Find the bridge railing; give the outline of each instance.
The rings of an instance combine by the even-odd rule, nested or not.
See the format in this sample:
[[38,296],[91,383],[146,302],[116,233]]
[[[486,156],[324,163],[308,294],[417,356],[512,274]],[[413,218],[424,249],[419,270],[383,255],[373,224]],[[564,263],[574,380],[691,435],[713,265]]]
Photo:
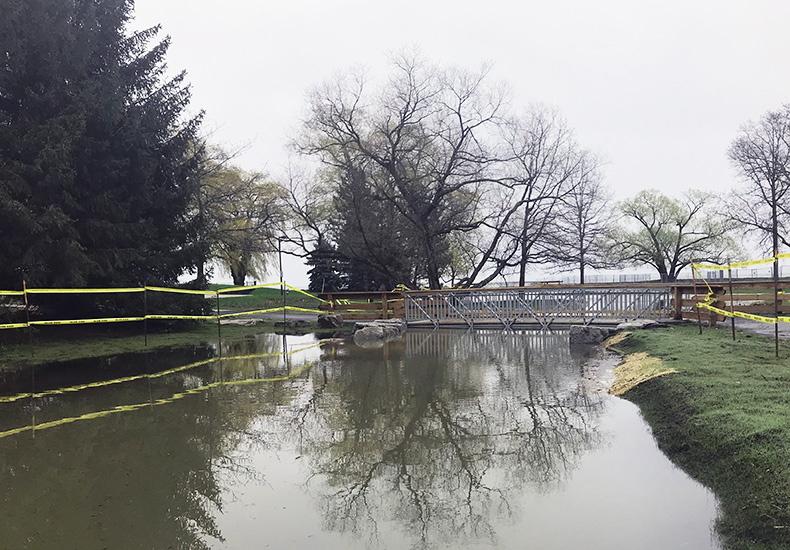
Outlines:
[[578,323],[587,324],[604,321],[640,319],[664,319],[674,316],[673,293],[668,285],[593,286],[565,285],[551,286],[487,289],[406,292],[404,296],[405,319],[410,324],[455,325],[501,325],[506,327],[527,323],[548,327],[554,323]]
[[[705,310],[697,311],[696,304],[705,300],[709,289],[704,283],[683,282],[674,283],[618,283],[578,285],[553,284],[523,287],[393,292],[349,292],[320,294],[321,298],[327,300],[322,309],[342,314],[345,319],[404,318],[410,325],[447,326],[510,326],[522,324],[536,324],[546,328],[554,323],[573,324],[586,324],[637,319],[699,319],[713,326],[724,318]],[[736,310],[757,314],[773,314],[773,280],[733,281],[731,298],[728,282],[709,283],[714,295],[714,306],[729,311],[732,301]],[[790,280],[781,280],[779,287],[780,313],[790,314]]]

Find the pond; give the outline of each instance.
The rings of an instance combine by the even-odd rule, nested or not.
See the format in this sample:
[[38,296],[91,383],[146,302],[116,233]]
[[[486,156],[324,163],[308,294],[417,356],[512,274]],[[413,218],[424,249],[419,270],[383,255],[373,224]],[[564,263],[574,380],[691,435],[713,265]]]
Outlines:
[[408,331],[403,340],[368,350],[346,342],[266,334],[208,347],[54,365],[0,380],[0,548],[126,549],[375,548],[700,549],[720,549],[713,529],[718,507],[714,495],[677,468],[659,451],[636,406],[606,393],[616,358],[597,348],[570,350],[567,332],[493,331]]

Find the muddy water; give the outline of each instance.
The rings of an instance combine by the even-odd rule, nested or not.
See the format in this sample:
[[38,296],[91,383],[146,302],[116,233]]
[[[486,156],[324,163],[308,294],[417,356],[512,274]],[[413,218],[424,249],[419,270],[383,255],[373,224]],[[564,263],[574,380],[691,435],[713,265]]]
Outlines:
[[717,503],[710,492],[677,469],[660,453],[634,405],[606,394],[613,358],[568,348],[566,332],[408,332],[404,340],[375,350],[335,343],[321,345],[312,337],[261,336],[225,344],[220,361],[214,348],[117,358],[109,363],[72,363],[39,369],[36,376],[4,379],[0,392],[0,548],[122,549],[131,548],[357,548],[718,549],[713,529]]

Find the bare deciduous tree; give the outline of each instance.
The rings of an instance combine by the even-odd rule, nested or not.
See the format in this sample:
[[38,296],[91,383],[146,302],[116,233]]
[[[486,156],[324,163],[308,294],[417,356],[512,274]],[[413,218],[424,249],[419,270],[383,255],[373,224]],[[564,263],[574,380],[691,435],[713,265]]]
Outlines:
[[728,150],[728,156],[737,169],[745,184],[744,188],[734,191],[729,202],[729,216],[748,231],[758,235],[762,243],[772,245],[773,253],[777,252],[780,243],[786,247],[790,246],[788,231],[790,227],[790,205],[786,199],[790,188],[790,105],[776,111],[769,111],[757,122],[750,121],[742,127],[740,133]]
[[599,168],[599,161],[591,156],[587,156],[580,165],[569,191],[563,198],[555,221],[556,225],[548,242],[549,254],[556,263],[568,269],[579,269],[580,284],[585,284],[585,268],[589,267],[601,269],[614,266],[605,238],[612,228],[612,213],[609,205],[611,194],[603,183]]
[[499,177],[484,225],[487,230],[474,268],[464,282],[470,285],[483,286],[510,269],[517,269],[519,286],[525,285],[528,264],[553,262],[549,245],[552,238],[547,238],[552,231],[561,202],[575,187],[590,163],[589,154],[579,150],[571,131],[557,111],[536,104],[521,116],[500,125]]
[[502,89],[487,84],[487,69],[471,72],[430,66],[412,54],[394,58],[394,73],[378,93],[371,91],[364,75],[357,72],[334,79],[313,91],[302,135],[296,141],[297,150],[321,160],[325,185],[334,193],[333,242],[343,254],[366,265],[357,270],[374,269],[380,284],[388,284],[394,274],[404,281],[425,281],[433,289],[449,282],[459,286],[483,286],[510,270],[517,270],[522,285],[528,264],[549,261],[544,237],[554,221],[560,201],[573,188],[585,168],[588,154],[580,151],[569,128],[556,111],[537,105],[518,118],[507,113]]
[[411,225],[419,240],[425,277],[431,287],[440,288],[443,271],[448,262],[447,243],[453,233],[470,231],[480,226],[479,200],[491,178],[488,169],[492,161],[483,144],[483,135],[496,125],[504,94],[485,86],[486,69],[473,73],[429,67],[416,56],[403,55],[394,60],[395,73],[381,93],[372,103],[363,76],[358,74],[339,79],[314,91],[310,98],[310,114],[298,146],[302,152],[317,155],[324,164],[336,170],[328,174],[339,182],[343,178],[362,178],[371,198],[388,204]]

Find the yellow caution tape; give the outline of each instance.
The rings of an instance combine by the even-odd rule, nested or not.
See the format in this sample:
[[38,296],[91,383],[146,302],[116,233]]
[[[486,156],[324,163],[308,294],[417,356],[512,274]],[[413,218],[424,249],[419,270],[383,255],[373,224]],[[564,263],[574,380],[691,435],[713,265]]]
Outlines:
[[23,296],[25,293],[22,291],[0,291],[0,296]]
[[76,392],[86,389],[102,387],[144,379],[154,379],[224,360],[234,360],[253,359],[286,355],[292,355],[316,348],[320,348],[323,344],[320,343],[292,350],[286,353],[280,352],[275,352],[224,357],[215,357],[154,373],[149,373],[78,385],[47,390],[35,393],[24,393],[8,396],[0,396],[0,403],[12,402],[27,398],[37,398]]
[[157,287],[147,286],[143,289],[155,292],[177,293],[184,294],[191,294],[204,296],[207,294],[215,294],[218,292],[211,290],[196,290],[184,289],[161,287]]
[[[757,315],[736,311],[731,312],[717,308],[711,305],[715,300],[713,291],[708,283],[697,269],[701,264],[694,264],[693,269],[702,279],[709,291],[704,302],[699,302],[695,305],[699,308],[703,308],[726,317],[737,317],[770,324],[775,324],[779,321],[790,322],[790,318],[786,317],[782,317],[776,318]],[[747,262],[740,263],[754,265],[757,263],[773,263],[774,258],[767,260],[758,260],[753,263]]]
[[161,320],[216,320],[217,315],[147,315],[142,319]]
[[772,264],[777,261],[776,258],[768,258],[759,260],[740,262],[730,263],[731,267],[735,268],[766,264]]
[[780,253],[782,254],[777,254],[776,258],[777,257],[779,259],[786,259],[790,258],[790,253]]
[[12,324],[1,324],[0,326],[0,330],[5,329],[25,328],[29,326],[27,323],[16,323]]
[[720,309],[705,303],[698,303],[697,306],[708,310],[723,316],[728,317],[732,317],[734,313],[724,310]]
[[283,308],[279,307],[280,308],[275,308],[259,310],[248,311],[242,312],[237,312],[220,315],[220,318],[223,319],[249,315],[267,313],[282,312]]
[[270,382],[286,381],[299,375],[313,366],[318,361],[311,361],[285,376],[262,379],[257,378],[233,381],[224,381],[216,382],[177,393],[170,397],[137,404],[118,406],[110,409],[62,419],[0,432],[0,438],[2,438],[29,431],[37,431],[79,421],[106,417],[119,412],[127,412],[139,410],[147,407],[172,403],[190,395],[197,394],[217,387],[247,385]]
[[143,321],[145,317],[129,317],[125,318],[115,318],[93,319],[63,320],[37,321],[30,321],[29,325],[60,325],[83,324],[111,323],[120,322],[132,322]]
[[287,284],[279,283],[268,283],[266,284],[230,287],[222,288],[213,292],[224,293],[235,292],[241,290],[249,290],[259,288],[279,287],[283,286],[288,289],[324,303],[329,303],[329,302],[302,290]]
[[752,320],[765,323],[774,324],[778,323],[776,318],[774,318],[761,316],[740,312],[737,311],[733,312],[733,316]]
[[251,290],[259,288],[265,288],[277,286],[281,286],[281,283],[268,283],[256,285],[224,287],[210,292],[222,293],[235,292],[241,290]]
[[285,287],[296,292],[317,300],[324,303],[329,303],[329,302],[318,297],[314,295],[297,288],[291,286],[286,284]]
[[321,314],[325,313],[324,311],[287,306],[285,308],[281,307],[266,309],[231,313],[220,315],[221,319],[250,315],[268,313],[274,313],[286,311],[293,311],[316,314]]
[[139,288],[110,288],[78,289],[74,288],[66,289],[67,288],[60,289],[56,288],[50,289],[44,289],[28,288],[26,291],[27,294],[80,294],[113,293],[132,293],[143,292],[145,289],[141,287]]
[[717,270],[727,270],[730,266],[726,265],[704,264],[692,264],[692,267],[696,269]]
[[[734,262],[727,265],[707,264],[692,264],[692,268],[711,270],[727,270],[731,268],[738,268],[766,264],[771,264],[778,260],[772,257],[764,259],[740,262]],[[776,257],[781,258],[785,257],[790,258],[790,254],[781,254]]]

